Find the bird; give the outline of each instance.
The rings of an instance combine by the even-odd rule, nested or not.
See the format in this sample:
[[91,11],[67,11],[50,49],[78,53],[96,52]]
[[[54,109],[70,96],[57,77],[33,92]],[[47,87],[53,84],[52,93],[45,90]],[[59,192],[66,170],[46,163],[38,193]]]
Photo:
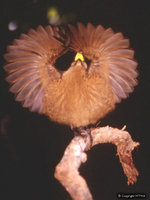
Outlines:
[[[15,94],[15,100],[21,102],[23,107],[28,108],[31,112],[35,112],[46,115],[51,120],[58,123],[67,125],[74,129],[86,128],[91,125],[95,125],[100,120],[116,108],[117,103],[120,103],[122,99],[126,99],[138,83],[137,78],[138,74],[137,67],[138,64],[134,57],[134,50],[130,48],[129,39],[125,38],[121,32],[116,33],[110,28],[105,28],[101,25],[95,26],[90,22],[85,25],[78,21],[77,26],[69,24],[66,31],[64,28],[49,26],[44,27],[40,25],[37,29],[30,29],[27,34],[21,34],[20,38],[14,40],[13,44],[7,47],[7,52],[4,56],[7,63],[4,67],[8,75],[7,76],[6,81],[10,83],[10,91]],[[57,69],[56,63],[59,58],[68,52],[74,52],[75,56],[73,57],[71,62],[66,70]]]

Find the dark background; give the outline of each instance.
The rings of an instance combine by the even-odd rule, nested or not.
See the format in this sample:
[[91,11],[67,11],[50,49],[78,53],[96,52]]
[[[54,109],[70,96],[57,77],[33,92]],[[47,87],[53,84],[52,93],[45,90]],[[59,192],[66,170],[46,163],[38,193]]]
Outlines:
[[[15,102],[14,95],[10,93],[8,85],[4,80],[6,75],[3,69],[4,62],[3,55],[6,51],[6,46],[11,43],[13,39],[18,37],[21,32],[27,32],[29,28],[36,28],[39,24],[46,25],[49,23],[47,16],[48,8],[55,6],[58,10],[59,15],[62,23],[73,23],[80,21],[84,23],[91,22],[95,25],[102,24],[105,28],[112,27],[115,32],[123,32],[124,36],[130,38],[131,48],[135,49],[135,57],[139,64],[138,67],[139,75],[138,79],[139,83],[135,90],[128,99],[117,105],[116,109],[101,121],[101,126],[109,125],[113,127],[121,128],[127,124],[127,129],[131,134],[133,139],[140,142],[140,147],[133,152],[133,158],[136,166],[140,174],[137,183],[131,186],[126,185],[127,180],[124,174],[116,153],[116,147],[110,144],[98,145],[88,152],[88,161],[80,167],[80,172],[86,179],[95,200],[106,200],[110,199],[113,200],[117,199],[116,194],[120,192],[127,193],[145,193],[148,199],[150,192],[150,140],[149,120],[150,102],[150,64],[149,60],[150,54],[150,0],[78,0],[74,1],[60,0],[1,0],[0,4],[0,102],[0,199],[31,200],[67,200],[71,199],[67,193],[54,177],[54,173],[55,167],[60,160],[66,147],[74,136],[68,127],[51,122],[44,116],[29,112],[27,109],[22,108],[20,103]],[[18,26],[17,30],[11,31],[8,29],[8,25],[11,21],[15,21]]]

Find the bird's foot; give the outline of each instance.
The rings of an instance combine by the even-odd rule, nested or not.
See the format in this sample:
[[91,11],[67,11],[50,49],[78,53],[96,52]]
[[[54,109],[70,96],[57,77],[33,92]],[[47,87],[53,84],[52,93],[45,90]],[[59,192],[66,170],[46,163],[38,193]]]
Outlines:
[[74,133],[75,136],[89,137],[90,141],[90,149],[92,147],[93,139],[91,133],[91,129],[86,127],[77,127],[79,128],[74,128],[72,129]]

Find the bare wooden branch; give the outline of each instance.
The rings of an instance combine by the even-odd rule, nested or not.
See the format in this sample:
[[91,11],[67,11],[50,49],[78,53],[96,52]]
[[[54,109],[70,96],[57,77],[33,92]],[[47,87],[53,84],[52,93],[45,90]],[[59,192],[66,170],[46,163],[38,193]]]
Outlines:
[[86,182],[83,177],[81,177],[78,170],[81,164],[87,161],[87,156],[85,152],[86,151],[90,150],[91,147],[101,143],[111,143],[116,145],[117,147],[117,155],[118,155],[123,168],[124,172],[127,177],[128,181],[127,180],[128,185],[130,184],[134,184],[137,180],[138,172],[133,163],[132,157],[132,153],[133,149],[139,145],[139,143],[133,141],[129,133],[123,129],[121,130],[107,126],[105,127],[91,129],[91,134],[93,142],[91,144],[89,135],[88,135],[84,132],[81,134],[85,136],[77,136],[73,138],[71,142],[66,149],[62,159],[55,169],[55,178],[59,180],[59,181],[65,188],[68,192],[72,198],[74,200],[91,200],[93,199],[89,189]]

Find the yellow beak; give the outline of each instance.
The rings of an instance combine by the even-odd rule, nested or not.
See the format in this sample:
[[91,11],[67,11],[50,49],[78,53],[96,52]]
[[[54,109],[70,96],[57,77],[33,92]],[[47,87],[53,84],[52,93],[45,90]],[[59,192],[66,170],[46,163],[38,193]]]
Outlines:
[[81,53],[77,53],[74,59],[74,61],[77,61],[79,58],[83,63],[84,59],[84,58],[82,54]]

